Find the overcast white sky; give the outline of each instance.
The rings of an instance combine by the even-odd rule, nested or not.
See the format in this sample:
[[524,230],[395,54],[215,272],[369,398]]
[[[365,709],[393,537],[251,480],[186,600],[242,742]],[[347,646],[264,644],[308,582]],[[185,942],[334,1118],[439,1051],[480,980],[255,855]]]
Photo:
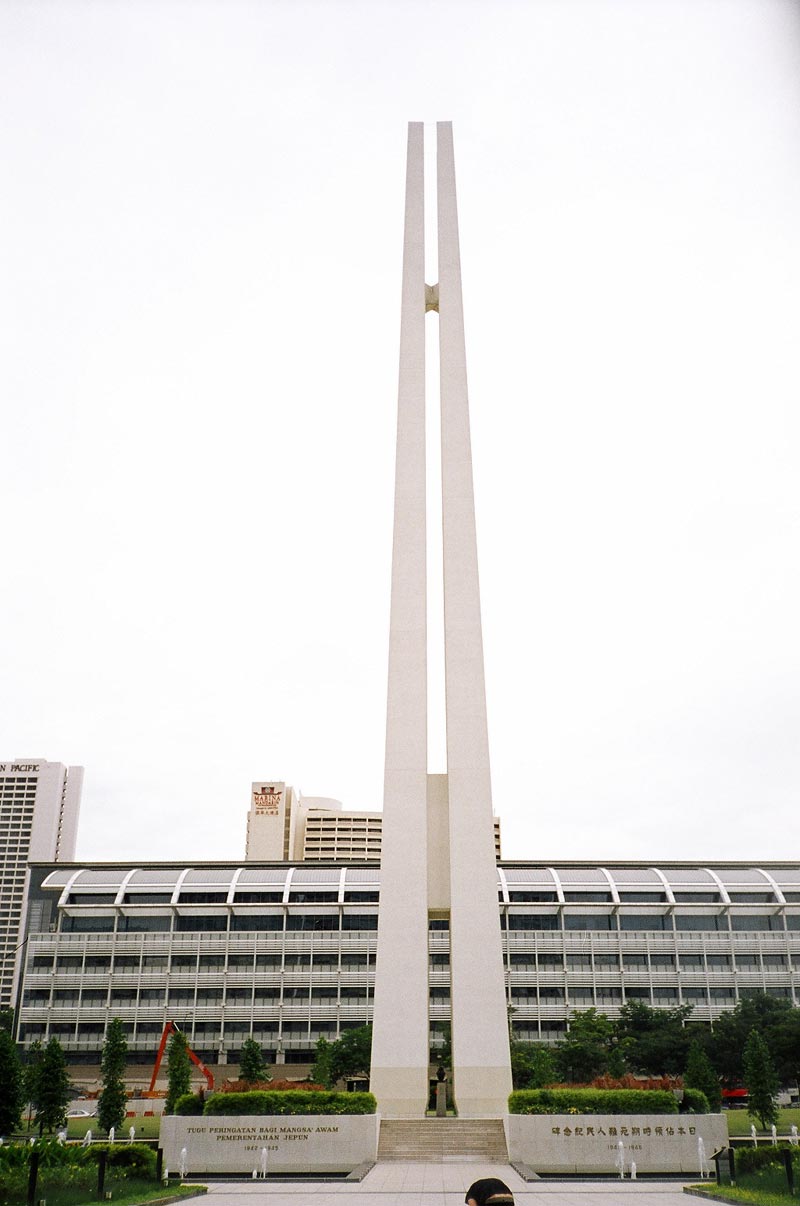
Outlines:
[[0,756],[41,756],[86,766],[79,858],[241,858],[251,779],[273,776],[360,809],[381,805],[406,120],[455,123],[494,796],[508,858],[796,858],[800,791],[800,475],[798,471],[798,287],[800,283],[800,8],[787,0],[485,0],[480,2],[12,2],[0,3],[0,442]]

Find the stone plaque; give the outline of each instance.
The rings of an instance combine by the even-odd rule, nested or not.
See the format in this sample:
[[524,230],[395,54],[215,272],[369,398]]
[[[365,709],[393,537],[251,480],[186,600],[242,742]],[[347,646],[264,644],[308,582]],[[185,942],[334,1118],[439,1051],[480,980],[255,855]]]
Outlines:
[[164,1166],[175,1172],[181,1167],[181,1151],[186,1148],[185,1166],[188,1174],[225,1173],[251,1175],[254,1169],[261,1174],[265,1165],[268,1173],[347,1173],[365,1161],[375,1161],[377,1155],[378,1115],[240,1116],[209,1116],[164,1116],[161,1121],[160,1144],[164,1153]]
[[626,1177],[630,1175],[630,1162],[636,1163],[637,1173],[685,1173],[699,1177],[703,1155],[707,1166],[713,1169],[712,1153],[729,1143],[725,1115],[555,1115],[507,1115],[506,1123],[510,1161],[525,1163],[539,1173],[571,1173],[612,1174],[619,1171],[622,1160]]

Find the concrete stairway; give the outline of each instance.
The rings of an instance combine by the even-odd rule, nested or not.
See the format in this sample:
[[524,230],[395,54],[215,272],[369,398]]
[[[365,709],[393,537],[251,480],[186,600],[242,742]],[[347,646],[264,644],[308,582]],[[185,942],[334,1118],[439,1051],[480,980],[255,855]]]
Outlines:
[[503,1122],[499,1119],[426,1118],[417,1120],[383,1120],[380,1125],[378,1161],[394,1161],[436,1163],[452,1161],[507,1163],[508,1157]]

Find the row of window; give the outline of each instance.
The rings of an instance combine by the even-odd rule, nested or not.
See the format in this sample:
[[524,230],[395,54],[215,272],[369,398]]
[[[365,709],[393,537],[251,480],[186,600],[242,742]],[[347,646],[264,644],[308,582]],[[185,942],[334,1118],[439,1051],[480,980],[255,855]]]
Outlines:
[[[269,954],[241,954],[229,953],[226,960],[225,952],[211,955],[173,953],[171,957],[167,955],[128,955],[114,954],[113,971],[119,974],[148,974],[174,972],[185,974],[198,970],[203,973],[228,971],[236,973],[246,973],[254,971],[303,971],[313,966],[318,969],[362,969],[375,966],[375,953],[363,952],[336,952]],[[112,960],[110,955],[99,955],[89,952],[85,955],[36,955],[29,961],[28,970],[35,973],[64,973],[74,975],[106,975],[112,973]]]
[[[231,904],[283,904],[283,889],[271,890],[241,890],[234,893]],[[288,904],[307,904],[338,903],[339,897],[337,888],[326,890],[290,890]],[[196,891],[183,888],[174,904],[228,904],[228,890],[212,891]],[[157,892],[129,891],[124,894],[121,903],[137,905],[161,905],[173,903],[171,891]],[[117,903],[117,893],[91,893],[71,892],[66,903],[72,905],[108,906]],[[379,891],[345,890],[343,903],[379,903]]]
[[377,931],[377,914],[364,915],[343,913],[319,914],[277,912],[272,914],[254,915],[241,914],[207,915],[154,916],[114,914],[82,917],[62,914],[60,928],[63,933],[103,933],[120,932],[198,932],[211,933],[238,932],[347,931]]
[[[201,987],[197,990],[196,999],[197,1006],[211,1006],[225,1004],[242,1007],[255,1002],[256,1006],[274,1007],[282,1002],[301,1001],[323,1004],[340,1000],[345,1002],[366,1000],[373,996],[372,987],[340,989],[309,985],[302,988],[285,987],[282,994],[279,987],[273,990],[250,986],[246,988],[228,987],[226,992],[222,987]],[[51,996],[50,990],[30,989],[24,993],[23,1006],[40,1008],[52,1005],[58,1008],[104,1008],[109,1002],[108,990],[84,989],[80,994],[76,991],[54,989]],[[116,1006],[132,1009],[138,1006],[148,1008],[163,1007],[165,998],[165,988],[134,990],[112,989],[110,1003],[112,1009]],[[195,1006],[195,992],[193,988],[170,987],[166,993],[170,1005]]]
[[693,931],[700,932],[782,932],[786,929],[800,931],[800,914],[745,914],[736,912],[702,915],[680,913],[639,915],[620,913],[571,914],[567,912],[538,915],[505,912],[501,914],[501,927],[513,931],[552,931],[556,930],[602,932],[626,931],[651,932]]

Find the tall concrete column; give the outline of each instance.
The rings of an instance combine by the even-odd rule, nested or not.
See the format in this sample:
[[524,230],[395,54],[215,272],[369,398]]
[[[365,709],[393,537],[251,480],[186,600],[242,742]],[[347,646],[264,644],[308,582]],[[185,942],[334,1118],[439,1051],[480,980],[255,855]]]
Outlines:
[[410,122],[408,136],[391,602],[380,906],[375,984],[371,1086],[384,1117],[423,1117],[428,1099],[429,1032],[428,1005],[427,707],[426,494],[424,212],[423,124]]
[[437,122],[437,164],[442,492],[447,771],[449,801],[451,974],[454,1094],[460,1116],[496,1117],[507,1112],[507,1098],[512,1088],[495,857],[473,486],[452,124]]
[[[413,122],[409,128],[404,253],[381,884],[374,1010],[371,1084],[383,1117],[423,1117],[429,1090],[428,912],[450,919],[454,1091],[459,1114],[466,1117],[498,1117],[506,1112],[511,1079],[494,842],[487,729],[452,132],[449,122],[437,125],[437,161],[439,285],[426,287],[424,277],[423,126]],[[427,717],[425,379],[425,309],[439,311],[447,774],[427,774]]]

